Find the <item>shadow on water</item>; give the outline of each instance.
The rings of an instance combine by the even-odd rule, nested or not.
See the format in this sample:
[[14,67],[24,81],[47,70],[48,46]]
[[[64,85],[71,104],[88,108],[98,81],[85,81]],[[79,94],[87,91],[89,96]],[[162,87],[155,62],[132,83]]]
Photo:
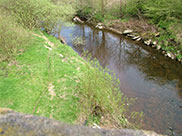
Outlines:
[[[178,135],[182,134],[182,69],[182,65],[178,63],[163,56],[159,53],[153,49],[144,45],[136,43],[132,41],[121,36],[117,35],[107,32],[97,30],[89,26],[85,25],[75,25],[70,27],[62,27],[61,35],[66,38],[68,45],[72,46],[73,49],[80,54],[82,54],[83,50],[87,50],[93,57],[98,59],[101,65],[110,69],[115,72],[117,77],[119,78],[121,82],[120,86],[122,91],[126,96],[131,97],[136,97],[137,99],[131,109],[137,111],[143,111],[145,115],[142,129],[153,130],[159,133],[168,134],[174,130]],[[76,37],[81,37],[85,39],[85,43],[83,47],[78,46],[74,47],[72,39]]]

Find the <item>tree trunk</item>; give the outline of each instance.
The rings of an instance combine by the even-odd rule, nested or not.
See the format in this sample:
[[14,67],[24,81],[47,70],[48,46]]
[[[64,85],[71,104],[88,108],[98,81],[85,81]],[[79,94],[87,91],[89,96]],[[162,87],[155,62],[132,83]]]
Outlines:
[[122,0],[120,0],[120,17],[122,17]]
[[104,17],[104,0],[101,0],[101,7],[102,17]]

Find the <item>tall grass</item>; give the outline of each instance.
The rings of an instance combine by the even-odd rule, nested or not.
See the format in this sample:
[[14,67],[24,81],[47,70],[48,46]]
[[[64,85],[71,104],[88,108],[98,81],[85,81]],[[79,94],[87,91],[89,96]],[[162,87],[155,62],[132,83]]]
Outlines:
[[60,5],[56,5],[50,1],[48,0],[0,0],[0,55],[1,59],[0,60],[6,60],[12,58],[18,53],[20,49],[31,41],[31,36],[29,35],[29,31],[33,30],[35,28],[39,28],[37,29],[44,28],[48,31],[51,31],[58,22],[60,23],[60,19],[63,22],[69,19],[71,19],[74,13],[74,9],[71,5],[67,3],[63,3]]
[[27,45],[31,40],[31,36],[30,36],[29,32],[28,32],[22,27],[16,23],[15,24],[14,18],[11,17],[1,13],[4,11],[0,10],[0,62],[3,61],[13,59],[17,54],[22,52],[23,50],[23,46]]
[[51,30],[59,20],[62,20],[67,19],[72,17],[74,13],[74,10],[70,4],[66,4],[62,3],[62,5],[56,5],[51,2],[52,1],[46,0],[1,0],[0,3],[0,7],[2,8],[11,15],[15,17],[17,22],[22,25],[26,28],[31,29],[36,28],[34,27],[39,28],[43,27],[48,30]]
[[85,116],[86,115],[88,121],[89,121],[91,117],[92,122],[95,117],[97,121],[104,124],[107,122],[110,126],[115,126],[119,127],[128,125],[128,122],[125,117],[124,114],[127,110],[127,105],[125,104],[129,103],[129,101],[120,91],[119,84],[119,80],[109,74],[110,71],[106,70],[108,69],[103,69],[96,60],[90,60],[90,64],[88,66],[87,64],[87,69],[83,70],[84,71],[81,76],[78,88],[78,93],[80,100],[80,109],[82,114],[83,112]]

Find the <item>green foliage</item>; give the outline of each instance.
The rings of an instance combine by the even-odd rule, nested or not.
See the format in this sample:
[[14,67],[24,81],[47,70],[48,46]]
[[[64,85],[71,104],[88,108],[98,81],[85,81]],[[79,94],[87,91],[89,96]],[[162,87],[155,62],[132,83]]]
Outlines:
[[74,13],[74,11],[71,5],[62,3],[62,5],[56,5],[51,2],[48,0],[5,0],[1,0],[0,5],[1,9],[2,8],[11,15],[15,17],[17,22],[27,28],[32,29],[36,27],[39,28],[43,27],[48,30],[51,30],[59,20],[62,20],[63,21],[72,17]]
[[22,52],[24,48],[24,46],[30,43],[31,39],[32,39],[29,33],[24,28],[20,26],[16,23],[15,24],[14,18],[11,17],[4,14],[1,14],[4,12],[0,10],[0,62],[4,60],[9,60],[14,58],[17,54]]
[[[76,81],[80,73],[75,68],[80,67],[84,64],[82,59],[68,46],[63,45],[59,43],[59,41],[52,37],[48,36],[50,42],[54,43],[54,49],[50,51],[43,46],[50,46],[43,38],[36,36],[33,42],[28,46],[26,46],[26,51],[20,55],[16,56],[16,64],[9,62],[5,64],[2,62],[0,62],[0,107],[10,108],[14,110],[19,112],[32,114],[41,116],[50,117],[62,121],[72,123],[77,119],[77,115],[79,115],[79,110],[77,110],[78,100],[77,96],[74,95],[74,90],[76,85],[77,85]],[[36,34],[43,37],[43,35],[39,31]]]
[[127,5],[122,5],[122,9],[124,9],[122,11],[125,16],[127,15],[132,16],[138,16],[143,10],[143,4],[144,0],[128,0],[126,4]]
[[47,31],[51,31],[56,24],[61,21],[62,22],[72,18],[72,17],[75,12],[73,6],[65,2],[60,5],[56,5],[51,2],[52,1],[46,0],[1,0],[0,3],[0,61],[9,59],[16,55],[16,54],[20,52],[21,53],[23,49],[21,48],[27,44],[31,42],[31,37],[27,29],[40,28],[44,27]]
[[[129,101],[120,91],[119,86],[119,80],[115,78],[115,76],[110,75],[108,70],[107,69],[103,69],[96,60],[90,60],[90,64],[87,65],[87,69],[85,69],[80,78],[80,80],[78,88],[80,103],[80,109],[83,114],[87,117],[91,117],[91,120],[93,119],[100,120],[109,121],[110,124],[118,126],[124,126],[128,125],[128,123],[124,115],[125,111],[127,110],[127,106],[125,105],[130,102]],[[90,118],[87,118],[89,122]]]
[[[161,48],[166,51],[170,51],[171,52],[177,56],[181,56],[179,55],[182,54],[182,24],[181,26],[182,22],[181,23],[182,17],[182,1],[180,0],[130,0],[112,1],[104,0],[104,15],[103,17],[103,13],[100,9],[101,5],[101,0],[85,0],[87,1],[78,0],[83,3],[82,4],[78,11],[79,15],[83,18],[86,17],[86,21],[87,20],[94,23],[100,22],[104,22],[104,24],[107,24],[111,22],[110,20],[118,20],[116,19],[126,20],[132,17],[136,17],[141,20],[144,21],[148,20],[151,24],[155,25],[158,30],[160,33],[160,37],[155,38],[155,40],[159,41],[159,45],[163,47]],[[88,6],[86,3],[88,3],[91,2],[93,3],[89,5],[89,9]],[[150,36],[147,37],[150,38]],[[176,57],[179,58],[181,57]]]
[[173,20],[175,18],[180,19],[182,18],[181,14],[182,16],[182,1],[180,0],[146,0],[148,1],[144,2],[144,6],[145,16],[149,17],[156,23],[160,22],[160,20]]
[[103,17],[101,12],[98,12],[94,14],[93,19],[97,20],[95,21],[103,22],[104,21],[104,17]]
[[[128,99],[121,94],[118,87],[119,81],[110,75],[106,69],[102,69],[100,65],[94,61],[87,63],[75,52],[68,46],[62,45],[54,38],[45,34],[43,36],[40,32],[36,32],[36,36],[33,42],[28,46],[26,46],[26,51],[18,56],[16,56],[16,64],[7,65],[9,63],[0,62],[0,107],[6,107],[20,112],[32,114],[49,117],[65,122],[73,123],[83,116],[90,122],[101,122],[102,116],[104,119],[111,121],[108,123],[120,126],[121,125],[125,126],[128,122],[124,116],[124,112],[128,109],[125,104],[129,102]],[[43,46],[49,46],[49,43],[45,40],[44,36],[47,36],[48,40],[54,44],[53,50],[50,51]]]

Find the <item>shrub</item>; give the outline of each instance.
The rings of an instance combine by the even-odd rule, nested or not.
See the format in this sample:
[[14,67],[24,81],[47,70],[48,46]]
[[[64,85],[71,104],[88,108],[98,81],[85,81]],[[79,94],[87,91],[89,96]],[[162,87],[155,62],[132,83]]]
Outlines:
[[126,6],[125,8],[123,4],[122,10],[123,9],[124,9],[123,13],[124,11],[124,15],[134,16],[138,16],[139,14],[143,12],[143,4],[144,0],[128,0],[126,4]]
[[[82,114],[87,116],[85,117],[97,118],[97,120],[103,120],[110,124],[110,125],[121,126],[126,126],[128,122],[127,121],[124,115],[124,113],[127,109],[126,103],[128,103],[129,102],[127,98],[123,96],[123,95],[120,91],[119,85],[119,81],[113,76],[110,75],[108,70],[103,68],[94,60],[89,62],[91,63],[87,65],[87,69],[82,71],[86,71],[82,74],[78,88],[78,91],[81,105],[80,109],[83,114]],[[100,121],[98,121],[102,123],[104,122]],[[88,118],[86,119],[89,120]]]
[[151,18],[156,24],[162,20],[167,20],[169,21],[175,19],[173,18],[181,19],[182,17],[181,18],[182,12],[182,1],[180,0],[148,0],[143,3],[144,7],[145,14],[143,14],[147,17]]
[[71,5],[66,4],[62,3],[62,5],[56,5],[51,2],[48,0],[1,0],[0,5],[4,10],[16,18],[16,22],[17,22],[22,25],[26,28],[32,29],[36,27],[39,28],[43,27],[48,30],[50,30],[54,27],[58,20],[62,20],[62,21],[71,17],[73,13],[74,15],[74,11]]
[[0,61],[6,60],[10,60],[11,59],[17,55],[17,53],[21,52],[22,47],[29,43],[31,38],[29,34],[24,28],[20,26],[16,23],[15,22],[13,18],[4,14],[1,14],[4,12],[0,10]]

